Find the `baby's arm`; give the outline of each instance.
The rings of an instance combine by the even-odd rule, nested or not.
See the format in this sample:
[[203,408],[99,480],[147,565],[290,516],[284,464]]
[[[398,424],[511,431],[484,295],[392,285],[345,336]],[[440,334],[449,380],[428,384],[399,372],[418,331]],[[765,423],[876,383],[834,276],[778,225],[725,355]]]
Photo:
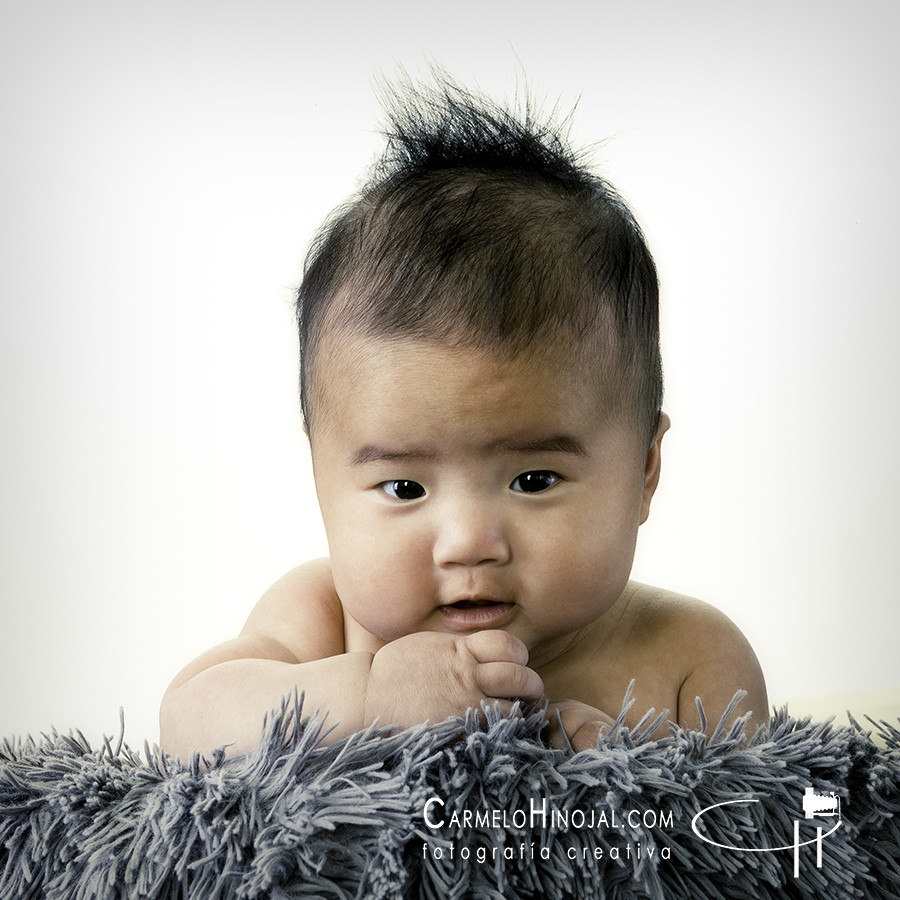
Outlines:
[[230,753],[246,752],[257,744],[263,716],[296,688],[305,693],[304,708],[308,714],[318,708],[329,711],[329,724],[338,725],[327,740],[335,740],[378,720],[381,724],[405,727],[428,719],[439,720],[479,704],[482,699],[538,698],[544,689],[537,674],[526,668],[527,650],[517,639],[487,631],[466,636],[425,633],[410,635],[388,644],[376,653],[344,651],[343,614],[332,584],[329,561],[323,560],[294,569],[267,592],[254,609],[239,637],[204,653],[177,676],[164,696],[160,712],[161,745],[166,752],[184,757],[194,750],[206,753],[227,743]]
[[[769,713],[765,681],[755,653],[744,635],[728,617],[712,606],[680,595],[668,594],[659,602],[653,597],[639,607],[638,626],[631,631],[623,674],[636,677],[636,691],[642,703],[625,720],[631,726],[650,705],[658,711],[669,709],[671,719],[684,728],[697,729],[701,724],[696,698],[701,697],[709,734],[717,726],[737,691],[744,690],[747,695],[738,705],[732,719],[753,713],[744,732],[748,737],[756,726],[767,721]],[[547,736],[552,746],[563,748],[569,744],[577,751],[595,747],[598,734],[613,725],[613,717],[577,699],[550,703]],[[666,726],[662,725],[654,737],[666,737]],[[653,593],[663,598],[664,593],[653,588]],[[562,730],[556,722],[557,711]]]
[[749,736],[756,726],[766,723],[769,716],[767,692],[763,673],[750,643],[734,623],[721,612],[710,606],[700,604],[680,623],[682,645],[690,648],[690,660],[678,692],[677,723],[686,728],[699,728],[701,723],[696,698],[701,699],[709,733],[717,726],[737,691],[746,691],[747,695],[736,708],[735,717],[753,713],[744,734]]
[[[306,691],[305,710],[310,714],[317,706],[333,708],[335,718],[349,724],[362,719],[360,700],[372,654],[344,654],[343,622],[341,610],[330,581],[330,568],[321,560],[292,570],[269,589],[253,609],[239,636],[207,651],[179,672],[169,687],[160,707],[160,744],[167,753],[187,757],[193,749],[205,752],[228,743],[230,752],[245,752],[255,745],[260,733],[263,715],[297,686]],[[332,704],[329,693],[336,695]]]

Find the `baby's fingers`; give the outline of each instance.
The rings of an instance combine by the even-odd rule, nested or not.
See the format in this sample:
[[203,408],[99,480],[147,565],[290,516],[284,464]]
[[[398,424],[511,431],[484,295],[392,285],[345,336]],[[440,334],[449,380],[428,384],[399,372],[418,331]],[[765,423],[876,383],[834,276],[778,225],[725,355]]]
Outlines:
[[[563,701],[550,704],[547,711],[548,731],[547,738],[551,747],[558,749],[565,749],[570,745],[575,752],[594,748],[601,733],[607,732],[613,724],[612,718],[597,709],[576,701]],[[563,731],[558,729],[561,721]]]
[[475,666],[474,675],[477,686],[487,698],[518,698],[535,701],[541,698],[544,692],[543,682],[538,674],[524,665],[508,662],[485,662]]
[[486,630],[467,635],[464,639],[465,646],[479,663],[487,663],[497,661],[504,661],[524,665],[528,663],[529,654],[526,645],[518,638],[501,630]]

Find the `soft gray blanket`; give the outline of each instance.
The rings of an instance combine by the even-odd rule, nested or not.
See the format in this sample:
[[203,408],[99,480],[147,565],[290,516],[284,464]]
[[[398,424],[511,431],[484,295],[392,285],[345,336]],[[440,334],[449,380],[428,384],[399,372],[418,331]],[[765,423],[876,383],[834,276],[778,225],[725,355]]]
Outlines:
[[23,898],[295,898],[299,897],[656,898],[897,898],[900,894],[900,730],[881,723],[877,741],[853,720],[847,728],[790,718],[784,710],[748,741],[740,741],[740,724],[708,734],[675,729],[666,740],[647,741],[653,722],[632,730],[619,726],[592,751],[576,754],[547,748],[540,739],[541,711],[505,716],[492,711],[390,736],[373,728],[327,747],[319,743],[323,726],[315,716],[301,724],[300,705],[293,700],[269,720],[257,751],[247,757],[178,763],[146,748],[143,760],[120,742],[92,749],[80,734],[0,743],[0,898]]

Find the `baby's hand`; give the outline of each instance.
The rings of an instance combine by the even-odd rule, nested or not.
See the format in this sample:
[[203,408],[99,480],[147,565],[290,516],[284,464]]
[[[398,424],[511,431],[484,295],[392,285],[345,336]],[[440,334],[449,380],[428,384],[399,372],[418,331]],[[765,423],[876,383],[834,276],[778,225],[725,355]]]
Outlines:
[[426,721],[438,722],[452,715],[463,715],[469,707],[479,707],[482,700],[501,700],[501,710],[508,711],[514,699],[538,700],[543,694],[543,684],[537,673],[527,667],[528,649],[519,639],[500,630],[488,630],[465,635],[425,632],[408,635],[386,644],[374,655],[369,674],[365,700],[365,725],[378,718],[383,725],[397,725],[403,728]]
[[[604,713],[579,701],[566,700],[550,703],[547,708],[548,738],[551,747],[564,750],[567,746],[566,738],[576,752],[594,748],[600,733],[609,731],[615,721]],[[557,711],[562,724],[563,732],[559,727],[556,715]]]

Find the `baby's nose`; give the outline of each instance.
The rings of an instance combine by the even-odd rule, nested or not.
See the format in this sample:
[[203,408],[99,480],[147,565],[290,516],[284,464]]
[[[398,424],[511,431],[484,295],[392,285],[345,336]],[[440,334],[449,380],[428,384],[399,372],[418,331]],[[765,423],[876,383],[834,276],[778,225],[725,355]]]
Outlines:
[[500,517],[489,506],[474,501],[464,505],[455,505],[452,510],[448,510],[437,526],[433,552],[434,562],[441,567],[457,565],[470,567],[482,564],[502,564],[509,561],[511,554],[507,531]]

